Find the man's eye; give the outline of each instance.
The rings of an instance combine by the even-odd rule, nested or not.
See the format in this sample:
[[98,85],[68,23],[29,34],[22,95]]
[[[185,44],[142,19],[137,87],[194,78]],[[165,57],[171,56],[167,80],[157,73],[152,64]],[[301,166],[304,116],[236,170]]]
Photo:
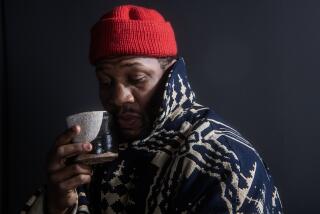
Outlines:
[[146,77],[144,76],[139,76],[131,78],[131,82],[136,83],[141,83],[145,81],[146,79]]

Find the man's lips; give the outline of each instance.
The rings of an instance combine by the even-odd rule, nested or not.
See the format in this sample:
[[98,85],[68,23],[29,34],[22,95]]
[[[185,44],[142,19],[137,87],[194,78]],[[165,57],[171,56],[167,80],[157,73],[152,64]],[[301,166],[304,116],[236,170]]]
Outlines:
[[140,125],[141,120],[141,116],[140,115],[136,113],[131,113],[132,112],[128,113],[120,114],[116,117],[117,124],[118,124],[120,128],[125,129],[133,129]]

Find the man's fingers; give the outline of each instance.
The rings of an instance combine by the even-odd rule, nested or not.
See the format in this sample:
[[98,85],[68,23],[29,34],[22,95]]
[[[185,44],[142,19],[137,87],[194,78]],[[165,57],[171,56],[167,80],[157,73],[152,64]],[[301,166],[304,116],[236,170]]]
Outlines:
[[55,145],[57,147],[61,145],[69,144],[74,137],[78,134],[79,134],[81,130],[80,131],[80,126],[76,125],[77,126],[72,126],[72,127],[68,129],[62,134],[57,138]]
[[89,143],[71,143],[73,144],[69,144],[61,146],[57,148],[57,152],[56,154],[58,159],[60,159],[67,158],[72,156],[77,155],[91,151],[92,147],[93,146]]
[[63,145],[57,148],[56,151],[53,156],[52,159],[51,163],[48,166],[48,172],[51,173],[65,167],[65,165],[66,159],[73,156],[82,154],[87,153],[92,150],[92,145],[89,143],[73,143],[71,144]]
[[71,178],[72,177],[76,176],[81,174],[92,175],[92,169],[90,166],[83,164],[72,164],[50,175],[49,174],[49,178],[50,182],[55,183],[59,183]]
[[81,185],[88,183],[91,181],[91,175],[81,174],[76,176],[75,176],[65,181],[58,184],[58,189],[59,187],[60,191],[68,191],[76,188]]

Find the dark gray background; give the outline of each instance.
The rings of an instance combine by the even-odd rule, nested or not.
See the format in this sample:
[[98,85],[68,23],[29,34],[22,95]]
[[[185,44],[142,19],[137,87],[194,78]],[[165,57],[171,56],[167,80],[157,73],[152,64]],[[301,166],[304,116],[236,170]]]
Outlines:
[[[252,142],[270,168],[282,199],[286,213],[316,213],[318,201],[320,173],[318,149],[319,130],[319,68],[320,32],[319,28],[320,12],[320,1],[243,0],[213,0],[199,1],[169,0],[153,1],[129,1],[156,8],[172,23],[175,30],[180,54],[186,60],[191,82],[200,102],[213,108]],[[101,109],[98,97],[94,69],[88,63],[89,29],[105,11],[116,5],[128,1],[84,0],[71,1],[27,0],[1,0],[1,47],[0,45],[1,91],[0,109],[1,113],[1,167],[2,213],[16,213],[23,205],[32,192],[45,181],[45,162],[46,154],[57,135],[65,129],[64,119],[68,114],[88,110]]]

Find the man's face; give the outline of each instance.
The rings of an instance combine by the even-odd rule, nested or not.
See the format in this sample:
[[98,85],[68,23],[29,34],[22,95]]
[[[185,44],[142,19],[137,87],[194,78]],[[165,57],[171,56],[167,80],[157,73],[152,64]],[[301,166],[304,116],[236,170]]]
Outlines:
[[149,131],[154,119],[154,113],[156,113],[156,108],[161,97],[159,91],[162,91],[162,81],[165,72],[160,66],[159,61],[155,58],[131,57],[119,57],[110,59],[106,59],[99,62],[96,67],[96,73],[99,83],[99,92],[101,101],[105,109],[113,115],[119,132],[120,138],[123,140],[134,140],[142,136]]

